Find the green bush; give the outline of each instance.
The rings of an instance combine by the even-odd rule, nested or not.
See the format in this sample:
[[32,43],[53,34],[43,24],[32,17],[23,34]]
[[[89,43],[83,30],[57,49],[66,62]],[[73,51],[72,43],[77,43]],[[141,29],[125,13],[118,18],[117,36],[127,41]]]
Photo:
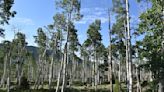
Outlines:
[[119,81],[117,80],[114,81],[116,82],[114,88],[114,92],[119,92]]
[[150,88],[145,91],[148,92],[153,92],[153,91],[157,92],[156,88],[157,90],[157,86],[158,82],[156,81],[151,81],[153,82],[148,82],[148,85],[146,85]]
[[23,90],[28,89],[30,88],[29,82],[28,82],[26,77],[22,77],[21,79],[21,83],[19,88],[21,89],[25,89]]
[[85,84],[83,82],[79,81],[73,81],[72,84],[78,86],[83,86]]
[[[106,81],[101,84],[110,84],[110,82]],[[116,79],[115,81],[113,78],[112,83],[113,84],[115,84]]]
[[141,84],[142,87],[144,87],[148,85],[148,82],[147,81],[143,81]]

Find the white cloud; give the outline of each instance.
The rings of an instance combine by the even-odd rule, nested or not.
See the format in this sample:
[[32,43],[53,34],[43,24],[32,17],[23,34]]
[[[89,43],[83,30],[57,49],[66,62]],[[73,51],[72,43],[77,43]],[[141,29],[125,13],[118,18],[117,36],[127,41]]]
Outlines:
[[30,26],[28,25],[35,25],[34,21],[32,19],[28,18],[20,17],[15,17],[17,18],[13,18],[10,23],[13,24],[17,24],[26,25]]
[[81,11],[81,13],[85,16],[79,21],[74,23],[78,24],[82,24],[91,23],[95,21],[96,19],[100,19],[102,23],[104,23],[108,22],[108,14],[107,9],[98,7],[94,8],[83,8]]

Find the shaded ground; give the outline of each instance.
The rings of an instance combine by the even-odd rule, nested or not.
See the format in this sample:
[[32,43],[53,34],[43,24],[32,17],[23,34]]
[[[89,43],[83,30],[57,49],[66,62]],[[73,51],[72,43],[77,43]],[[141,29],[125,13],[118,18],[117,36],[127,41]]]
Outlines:
[[[95,91],[94,87],[88,86],[89,87],[85,86],[77,86],[67,87],[65,91],[65,92],[110,92],[109,87],[110,89],[110,85],[100,85],[96,88],[98,89]],[[25,90],[17,89],[15,87],[10,91],[13,92],[55,92],[55,89],[50,90],[48,89],[48,85],[44,85],[42,89],[37,89],[39,90],[33,89],[32,85],[30,88],[30,89]],[[0,92],[6,92],[6,89],[4,88],[0,88]]]
[[[69,88],[68,90],[68,88],[64,91],[67,92],[109,92],[109,90],[107,89],[97,89],[97,91],[96,91],[93,89],[79,89]],[[51,90],[45,89],[40,89],[36,90],[32,89],[28,90],[22,90],[19,89],[15,90],[11,90],[11,92],[55,92],[55,89]],[[0,89],[0,92],[7,92],[3,89]]]

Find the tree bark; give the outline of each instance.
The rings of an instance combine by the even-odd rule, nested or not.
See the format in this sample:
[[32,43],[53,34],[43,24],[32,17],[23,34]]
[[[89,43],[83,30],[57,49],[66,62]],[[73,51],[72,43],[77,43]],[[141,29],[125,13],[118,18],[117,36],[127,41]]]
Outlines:
[[[68,58],[68,45],[69,31],[69,25],[68,23],[67,26],[67,37],[64,49],[64,56],[63,61],[64,59],[63,64],[63,80],[61,92],[64,92],[66,84],[67,80],[66,82],[66,78],[67,70],[66,72],[67,66],[67,64],[68,60],[67,62]],[[68,16],[68,17],[70,20],[69,15],[69,13]],[[68,20],[68,21],[69,24],[69,20]]]
[[139,72],[138,65],[136,65],[136,72],[137,84],[137,92],[142,92],[140,82],[140,78],[139,80],[140,76],[139,78]]
[[[110,72],[109,75],[110,73],[110,92],[113,92],[113,70],[112,57],[112,36],[111,32],[112,34],[111,27],[111,20],[110,16],[111,18],[110,14],[110,10],[108,11],[109,13],[109,42],[110,40],[109,52],[108,59],[109,59],[108,63],[109,65],[108,72]],[[109,70],[110,68],[110,71]]]
[[60,64],[60,69],[58,73],[57,84],[56,88],[56,92],[58,92],[60,83],[61,75],[63,67],[63,65],[62,61],[65,59],[61,59],[63,60],[59,62],[61,62]]
[[10,84],[11,86],[10,81],[11,68],[11,58],[10,56],[9,66],[8,70],[9,69],[7,81],[7,92],[10,92]]
[[65,47],[64,50],[65,48],[64,52],[64,56],[63,69],[63,80],[61,92],[64,92],[66,83],[66,72],[67,60],[67,43],[66,43]]
[[56,33],[55,37],[56,35],[54,44],[55,48],[54,46],[53,51],[51,61],[49,72],[49,89],[51,89],[52,80],[53,72],[54,59],[54,55],[56,55],[57,42],[58,40],[57,41],[58,35]]
[[94,77],[93,75],[94,83],[94,88],[96,92],[97,89],[97,58],[96,60],[97,57],[96,52],[96,48],[94,44],[94,62],[93,60],[94,64],[94,75],[93,73]]
[[[62,53],[61,52],[59,58],[60,56],[60,68],[58,72],[57,84],[56,88],[56,92],[58,92],[60,84],[61,75],[63,67],[63,65],[64,57]],[[62,32],[61,30],[60,37],[60,51],[62,51]]]
[[53,73],[52,75],[53,71],[53,67],[54,61],[54,54],[51,59],[51,62],[49,72],[49,89],[51,89],[52,77]]
[[122,69],[121,68],[122,56],[121,54],[120,56],[119,69],[118,77],[119,85],[119,92],[121,92],[121,71]]
[[6,55],[4,61],[4,70],[3,75],[1,81],[0,88],[3,84],[3,88],[4,86],[6,76],[7,68],[7,61],[8,55]]
[[92,72],[92,80],[91,78],[92,82],[92,87],[96,86],[95,85],[95,81],[94,83],[95,79],[94,81],[95,68],[95,62],[91,62],[92,70],[91,68]]
[[43,68],[44,64],[43,66],[43,60],[41,60],[45,57],[47,49],[45,49],[42,55],[39,55],[39,60],[38,65],[39,63],[38,70],[38,74],[37,78],[35,82],[34,88],[35,90],[35,88],[38,89],[41,82],[42,82],[43,76]]
[[82,82],[85,83],[86,82],[85,77],[86,79],[85,70],[85,56],[81,56],[83,57],[83,63],[82,63],[83,65],[82,72],[83,70],[82,74],[83,72]]
[[158,84],[158,92],[164,92],[164,85],[163,87],[164,84],[163,80],[160,80]]
[[127,59],[128,63],[129,68],[128,66],[128,68],[129,72],[128,70],[129,83],[128,82],[129,85],[128,90],[129,92],[133,92],[133,88],[131,87],[133,87],[132,80],[132,65],[131,52],[131,36],[130,27],[129,14],[129,2],[130,1],[126,0],[126,23],[127,27],[126,25],[127,29],[127,48],[126,52],[128,53],[128,61]]

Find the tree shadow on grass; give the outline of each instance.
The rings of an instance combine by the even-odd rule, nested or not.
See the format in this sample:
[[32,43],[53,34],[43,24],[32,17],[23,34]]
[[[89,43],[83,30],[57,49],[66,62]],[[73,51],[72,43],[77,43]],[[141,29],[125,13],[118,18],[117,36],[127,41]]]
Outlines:
[[[65,92],[109,92],[109,90],[103,89],[99,89],[95,91],[94,89],[79,89],[81,90],[71,88],[67,88],[66,87]],[[13,90],[10,92],[55,92],[55,89],[50,90],[46,89],[41,89],[35,90],[37,89],[33,90],[35,89],[25,90],[15,89],[17,90]],[[2,92],[6,92],[4,91],[2,91]],[[60,90],[58,91],[60,92]],[[0,91],[0,92],[1,92],[1,91]]]

